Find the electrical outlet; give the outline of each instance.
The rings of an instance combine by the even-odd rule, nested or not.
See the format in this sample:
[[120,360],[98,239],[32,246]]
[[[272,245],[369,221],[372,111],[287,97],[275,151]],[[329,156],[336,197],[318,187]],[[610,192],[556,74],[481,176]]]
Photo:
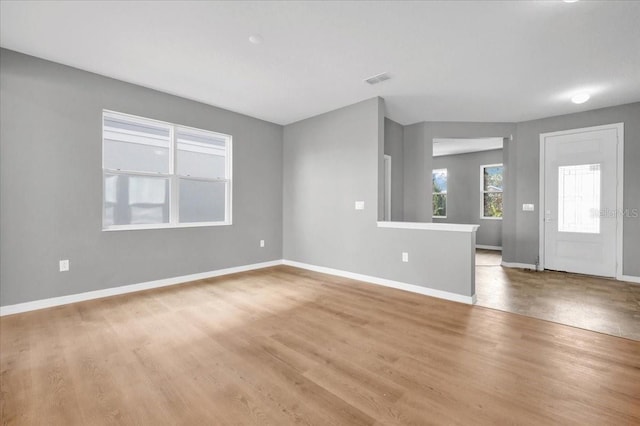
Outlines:
[[355,210],[364,210],[364,201],[355,201]]
[[69,261],[70,260],[60,260],[59,263],[59,270],[60,272],[64,272],[69,271],[69,266],[70,268]]
[[408,256],[408,252],[402,252],[402,262],[408,262],[409,260]]
[[263,247],[261,248],[265,247],[265,240],[260,240],[260,244],[259,242],[260,247]]
[[534,211],[535,209],[535,208],[534,204],[523,204],[522,206],[522,210],[525,211]]

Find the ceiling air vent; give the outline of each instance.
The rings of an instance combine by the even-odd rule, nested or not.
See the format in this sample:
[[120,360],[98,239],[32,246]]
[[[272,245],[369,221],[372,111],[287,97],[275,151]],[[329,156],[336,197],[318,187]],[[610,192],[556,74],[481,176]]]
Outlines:
[[367,83],[373,85],[390,79],[390,76],[385,72],[380,74],[372,76],[364,80]]

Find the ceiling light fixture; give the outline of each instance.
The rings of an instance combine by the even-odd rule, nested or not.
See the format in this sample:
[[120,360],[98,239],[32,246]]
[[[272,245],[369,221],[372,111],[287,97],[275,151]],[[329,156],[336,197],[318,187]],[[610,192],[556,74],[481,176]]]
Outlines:
[[581,104],[587,102],[590,98],[590,94],[585,92],[580,92],[582,93],[578,93],[571,97],[571,101],[576,104]]
[[566,3],[574,3],[578,1],[579,0],[562,0]]
[[259,34],[254,34],[249,37],[249,41],[253,44],[260,44],[264,41],[263,37]]
[[364,82],[365,82],[371,85],[377,84],[379,83],[390,79],[390,77],[385,71],[384,73],[378,74],[365,79]]

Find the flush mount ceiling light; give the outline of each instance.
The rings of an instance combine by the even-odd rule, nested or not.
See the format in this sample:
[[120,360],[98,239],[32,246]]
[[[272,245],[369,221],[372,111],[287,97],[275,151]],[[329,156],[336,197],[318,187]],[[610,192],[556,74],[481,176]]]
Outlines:
[[580,92],[582,93],[578,93],[571,97],[571,101],[576,104],[581,104],[587,102],[590,98],[590,94],[585,92]]
[[578,1],[579,0],[562,0],[566,3],[574,3]]
[[259,34],[254,34],[249,37],[249,41],[253,44],[260,44],[264,41],[263,37]]
[[379,83],[390,79],[390,77],[385,71],[384,73],[378,74],[365,79],[364,81],[369,84],[372,85],[377,84]]

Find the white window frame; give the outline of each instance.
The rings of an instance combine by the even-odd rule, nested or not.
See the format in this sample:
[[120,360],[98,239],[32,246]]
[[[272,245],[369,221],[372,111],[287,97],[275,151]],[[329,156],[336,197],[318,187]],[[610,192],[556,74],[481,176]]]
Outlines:
[[503,193],[503,216],[504,214],[504,187],[502,191],[484,191],[484,172],[485,168],[496,167],[503,167],[503,187],[504,185],[504,167],[503,163],[497,163],[495,164],[488,164],[480,166],[480,218],[484,220],[502,220],[504,217],[490,217],[484,216],[484,193]]
[[443,192],[437,193],[432,192],[432,201],[431,199],[432,205],[432,218],[442,219],[446,219],[447,217],[447,213],[443,216],[437,216],[433,215],[433,196],[437,194],[444,194],[445,206],[445,212],[448,213],[448,168],[444,167],[446,168],[442,168],[432,169],[432,185],[431,185],[433,188],[433,178],[434,172],[443,170],[446,171],[447,177],[447,191]]
[[[127,176],[132,175],[137,176],[166,177],[169,181],[170,192],[169,199],[169,223],[146,224],[112,225],[105,227],[103,218],[102,231],[112,231],[179,228],[222,226],[232,225],[232,163],[232,136],[218,132],[196,128],[105,109],[102,114],[102,122],[101,126],[102,132],[102,180],[103,184],[102,205],[102,214],[104,214],[105,204],[104,184],[105,174]],[[154,122],[170,128],[169,173],[145,172],[108,169],[104,167],[104,121],[106,116],[122,116],[133,122],[143,124]],[[203,133],[216,136],[225,139],[225,178],[221,179],[192,177],[177,174],[177,129],[183,129],[197,133]],[[225,221],[179,223],[179,182],[180,178],[212,182],[226,182],[225,201]]]

